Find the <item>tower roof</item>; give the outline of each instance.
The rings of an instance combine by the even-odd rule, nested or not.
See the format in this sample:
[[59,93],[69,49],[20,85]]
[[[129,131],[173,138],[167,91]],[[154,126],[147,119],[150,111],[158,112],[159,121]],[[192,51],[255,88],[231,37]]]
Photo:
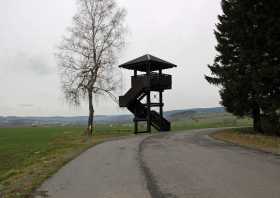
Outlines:
[[119,66],[119,67],[131,70],[136,70],[145,72],[146,70],[147,72],[149,65],[150,67],[150,71],[154,71],[162,69],[167,69],[175,67],[177,67],[175,64],[171,63],[156,57],[148,54],[127,62]]

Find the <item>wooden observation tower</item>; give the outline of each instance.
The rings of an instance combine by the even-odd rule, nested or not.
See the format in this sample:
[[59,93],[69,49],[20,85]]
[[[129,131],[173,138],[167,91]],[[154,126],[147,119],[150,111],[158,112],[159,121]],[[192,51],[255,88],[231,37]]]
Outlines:
[[[156,130],[161,131],[170,131],[171,127],[170,122],[163,117],[163,93],[164,91],[172,88],[172,76],[162,73],[163,70],[172,68],[177,66],[173,64],[151,55],[145,55],[138,58],[123,64],[118,67],[134,71],[134,76],[131,77],[131,89],[123,96],[119,97],[119,103],[120,107],[126,107],[130,112],[134,114],[135,132],[136,134],[139,133],[151,132],[152,125]],[[147,122],[147,131],[141,132],[138,131],[138,122]],[[151,102],[151,92],[157,92],[159,96],[159,102]],[[160,108],[158,112],[151,109],[156,107]],[[145,98],[146,98],[145,103],[141,102]]]

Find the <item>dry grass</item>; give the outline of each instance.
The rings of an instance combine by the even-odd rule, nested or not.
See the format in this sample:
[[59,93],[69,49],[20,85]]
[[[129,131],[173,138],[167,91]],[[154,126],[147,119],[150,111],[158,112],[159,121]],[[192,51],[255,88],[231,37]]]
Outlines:
[[254,130],[250,129],[230,129],[232,130],[228,130],[219,132],[212,134],[212,137],[216,139],[236,144],[244,146],[269,152],[277,154],[280,154],[280,137],[272,136],[265,135],[252,132]]

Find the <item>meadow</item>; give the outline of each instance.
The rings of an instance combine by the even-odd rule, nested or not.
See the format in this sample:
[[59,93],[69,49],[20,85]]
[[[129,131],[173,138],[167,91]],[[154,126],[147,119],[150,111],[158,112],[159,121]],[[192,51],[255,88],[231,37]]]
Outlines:
[[105,126],[101,126],[96,130],[100,130],[93,138],[89,139],[83,135],[83,127],[44,127],[22,128],[0,128],[0,196],[9,197],[29,197],[31,192],[46,179],[66,163],[87,149],[97,144],[112,138],[130,135],[127,130],[121,131],[122,127],[118,126],[115,128],[110,127],[110,131],[105,133]]
[[[50,126],[38,127],[10,128],[0,128],[0,198],[2,193],[6,197],[29,197],[31,192],[46,179],[66,163],[87,149],[97,144],[108,140],[114,138],[133,135],[133,124],[115,124],[113,125],[96,125],[96,132],[93,137],[89,139],[83,135],[84,128],[72,126],[64,127],[54,127]],[[229,114],[215,114],[211,115],[197,115],[191,118],[186,118],[177,120],[172,123],[173,131],[187,130],[192,129],[207,128],[228,127],[247,126],[251,125],[251,119],[239,119]]]
[[247,118],[247,117],[243,118],[239,118],[228,113],[200,113],[202,114],[197,114],[189,118],[184,118],[177,120],[176,121],[172,123],[172,130],[175,131],[180,131],[193,129],[212,128],[233,127],[237,127],[252,126],[252,122],[251,118]]

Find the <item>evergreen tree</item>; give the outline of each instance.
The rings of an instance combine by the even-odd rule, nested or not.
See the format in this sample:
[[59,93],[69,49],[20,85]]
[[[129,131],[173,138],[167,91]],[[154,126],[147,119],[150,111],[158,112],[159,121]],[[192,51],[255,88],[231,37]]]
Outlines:
[[265,0],[261,0],[256,8],[256,23],[257,25],[256,38],[258,57],[257,56],[258,68],[259,72],[257,74],[258,82],[256,86],[260,97],[260,105],[264,115],[273,127],[270,127],[269,130],[280,133],[280,126],[279,122],[280,114],[279,109],[280,111],[280,10],[280,1]]
[[272,120],[279,122],[279,107],[280,86],[279,82],[280,72],[279,73],[280,59],[280,20],[280,1],[266,0],[222,0],[222,4],[223,14],[218,16],[219,20],[215,32],[218,43],[216,47],[218,54],[214,61],[214,64],[208,66],[212,72],[212,76],[205,76],[208,82],[222,87],[220,94],[222,99],[222,103],[228,111],[238,116],[251,115],[254,121],[254,129],[257,131],[262,131],[261,120],[261,112],[267,116],[269,115]]

